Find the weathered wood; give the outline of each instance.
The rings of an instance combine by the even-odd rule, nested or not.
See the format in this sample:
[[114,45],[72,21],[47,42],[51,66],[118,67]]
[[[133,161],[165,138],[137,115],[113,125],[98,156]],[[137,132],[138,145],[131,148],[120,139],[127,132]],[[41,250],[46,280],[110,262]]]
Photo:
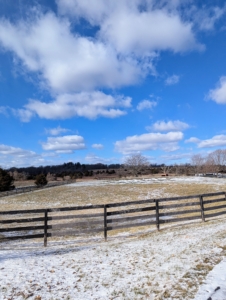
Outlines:
[[175,204],[163,205],[159,205],[159,209],[164,209],[184,207],[198,205],[201,203],[199,202],[189,202],[185,203]]
[[216,210],[224,208],[226,208],[226,205],[219,205],[221,206],[217,206],[207,207],[204,209],[205,211]]
[[185,210],[181,211],[171,212],[170,211],[165,213],[159,213],[159,217],[166,216],[182,215],[186,214],[195,213],[200,213],[200,209],[194,209],[190,210]]
[[0,229],[0,232],[5,232],[20,231],[35,230],[44,230],[44,226],[43,225],[41,226],[35,226],[19,227],[3,228]]
[[41,218],[32,218],[22,219],[4,220],[0,220],[0,224],[4,224],[17,223],[26,223],[39,222],[44,221],[44,217],[39,217]]
[[133,227],[138,227],[151,225],[155,225],[157,223],[154,221],[147,221],[149,222],[145,222],[135,223],[134,225],[134,223],[122,225],[119,225],[107,227],[108,232],[109,231],[112,230],[121,229]]
[[36,213],[36,214],[40,213],[40,214],[45,212],[45,209],[37,209],[33,210],[22,210],[6,211],[0,211],[0,215],[7,215],[22,214],[31,214]]
[[155,210],[156,208],[156,227],[159,232],[160,227],[159,218],[159,201],[157,200],[155,200],[156,205]]
[[44,216],[44,220],[45,218],[44,223],[44,247],[48,246],[47,245],[47,241],[48,227],[48,212],[46,209]]
[[102,204],[100,205],[86,205],[82,206],[68,207],[64,207],[58,208],[48,209],[48,212],[57,212],[70,211],[75,210],[75,211],[79,210],[96,209],[103,209],[104,207],[104,205]]
[[126,214],[138,212],[147,211],[155,210],[155,207],[154,206],[152,207],[138,208],[134,209],[130,209],[118,211],[107,212],[107,216],[122,214]]
[[48,229],[56,229],[65,228],[74,227],[85,226],[102,225],[103,223],[103,221],[101,220],[91,221],[87,220],[87,221],[78,222],[74,222],[60,223],[48,225]]
[[104,236],[106,242],[107,240],[107,207],[108,206],[104,205]]
[[107,207],[110,208],[115,207],[126,206],[131,205],[144,204],[149,203],[150,205],[151,201],[154,205],[154,200],[150,199],[144,199],[146,200],[130,201],[117,203],[113,203],[107,204]]
[[158,221],[160,222],[160,224],[175,222],[187,221],[192,220],[200,219],[200,216],[193,216],[191,217],[178,218],[172,219],[167,219]]
[[225,211],[221,212],[223,211],[215,213],[210,214],[206,214],[205,216],[206,218],[218,216],[225,214],[226,214],[226,212]]
[[200,194],[200,198],[198,199],[200,199],[200,203],[201,215],[202,221],[205,222],[204,206],[203,203],[203,198]]
[[74,235],[87,234],[97,232],[95,233],[99,232],[103,232],[104,228],[102,227],[100,228],[96,228],[85,230],[71,230],[61,231],[51,232],[50,235],[52,237],[62,236],[69,235]]
[[57,216],[48,216],[48,220],[50,221],[51,220],[60,220],[67,219],[82,218],[89,218],[102,217],[105,215],[102,213],[95,213],[93,214],[85,214],[73,215]]
[[203,203],[206,204],[210,204],[214,203],[221,202],[225,201],[225,198],[219,198],[219,199],[205,200],[203,200]]
[[121,222],[130,221],[142,219],[154,219],[155,217],[154,213],[153,215],[144,215],[131,217],[121,218],[117,218],[109,219],[108,218],[107,223],[117,223]]
[[[41,234],[25,235],[19,235],[6,237],[0,238],[0,241],[9,240],[15,240],[24,239],[28,239],[43,238],[44,236],[44,235],[42,232]],[[50,236],[49,233],[48,236]]]

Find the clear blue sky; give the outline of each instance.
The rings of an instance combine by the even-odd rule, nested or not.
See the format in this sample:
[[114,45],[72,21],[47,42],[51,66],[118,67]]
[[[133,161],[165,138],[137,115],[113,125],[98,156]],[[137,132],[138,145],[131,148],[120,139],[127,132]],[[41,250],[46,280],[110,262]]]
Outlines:
[[124,159],[133,153],[140,153],[146,156],[151,163],[179,164],[190,161],[191,156],[198,153],[205,155],[214,150],[226,147],[226,5],[225,1],[161,0],[23,0],[0,0],[0,166],[5,168],[12,167],[51,165],[67,162],[96,163],[123,163]]

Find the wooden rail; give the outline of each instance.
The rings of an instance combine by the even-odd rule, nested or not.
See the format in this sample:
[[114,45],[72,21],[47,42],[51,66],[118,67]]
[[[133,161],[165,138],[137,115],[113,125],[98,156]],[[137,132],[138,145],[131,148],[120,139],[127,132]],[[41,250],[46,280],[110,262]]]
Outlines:
[[9,196],[16,194],[18,194],[30,192],[37,190],[43,189],[60,186],[72,183],[75,181],[58,181],[60,182],[47,183],[49,184],[39,187],[35,185],[20,187],[18,187],[14,189],[8,191],[0,192],[0,197],[4,197]]
[[138,201],[131,201],[101,205],[90,205],[69,207],[26,210],[0,211],[0,241],[22,239],[29,239],[44,238],[44,246],[47,246],[47,241],[49,237],[69,236],[77,236],[83,234],[87,234],[103,232],[106,241],[108,231],[137,227],[149,226],[156,226],[157,230],[160,230],[160,226],[170,223],[191,221],[196,220],[202,220],[203,222],[207,219],[219,216],[226,214],[226,192],[218,192],[206,194],[168,198],[140,200]]

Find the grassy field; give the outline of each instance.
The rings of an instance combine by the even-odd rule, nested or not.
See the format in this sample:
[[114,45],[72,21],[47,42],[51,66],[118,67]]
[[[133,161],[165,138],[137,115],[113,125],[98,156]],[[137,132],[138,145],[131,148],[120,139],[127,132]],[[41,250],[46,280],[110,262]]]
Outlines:
[[0,204],[1,210],[29,209],[42,208],[51,208],[69,206],[93,204],[105,204],[115,202],[120,202],[147,199],[155,199],[165,197],[169,197],[200,194],[222,191],[226,191],[226,180],[224,179],[185,177],[176,177],[162,178],[154,177],[153,180],[150,176],[150,179],[144,179],[140,178],[123,180],[101,181],[96,180],[90,181],[78,182],[70,185],[62,186],[41,190],[0,198]]

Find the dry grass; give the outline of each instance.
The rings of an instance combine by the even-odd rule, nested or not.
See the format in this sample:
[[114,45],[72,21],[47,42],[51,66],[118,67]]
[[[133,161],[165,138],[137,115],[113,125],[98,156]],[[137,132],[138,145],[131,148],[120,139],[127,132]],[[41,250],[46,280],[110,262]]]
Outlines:
[[94,204],[105,204],[114,202],[118,202],[166,197],[189,195],[200,194],[212,192],[222,191],[226,190],[226,184],[216,185],[213,180],[213,184],[174,182],[170,180],[166,180],[162,183],[142,184],[135,183],[129,184],[117,184],[117,182],[112,181],[110,185],[90,186],[80,186],[72,185],[55,187],[47,189],[35,191],[24,194],[14,195],[6,197],[0,199],[1,210],[21,209],[30,208],[51,208],[67,206]]
[[[216,181],[206,183],[200,182],[180,182],[169,179],[166,179],[161,182],[157,181],[149,184],[134,182],[128,180],[125,184],[120,184],[116,181],[112,181],[105,185],[95,185],[81,186],[74,184],[75,185],[60,186],[47,189],[39,190],[23,194],[19,194],[6,197],[0,199],[1,210],[37,209],[40,208],[55,208],[69,206],[67,207],[91,204],[106,204],[114,202],[122,202],[147,199],[155,199],[165,197],[171,197],[201,194],[226,190],[226,183],[220,180],[220,184],[216,184]],[[104,212],[101,210],[78,211],[79,215],[90,213],[95,213]],[[143,227],[135,227],[137,228],[125,229],[130,234],[146,228]],[[62,220],[60,221],[51,221],[51,225],[56,225],[65,223],[69,220]],[[119,230],[115,230],[108,233],[109,236],[123,232],[125,230],[121,229]],[[180,217],[193,216],[199,216],[200,212],[187,215],[180,215]],[[67,212],[65,213],[53,213],[55,215],[75,214],[75,212]],[[84,218],[71,220],[70,222],[79,222],[84,221]],[[166,213],[170,211],[175,211],[175,209],[165,209],[160,212]],[[191,207],[177,208],[178,211],[182,211],[187,209],[191,209]],[[132,206],[126,207],[117,208],[117,210],[131,208]],[[199,205],[192,207],[192,209],[200,209]],[[168,201],[165,205],[174,204],[176,203]],[[182,203],[188,202],[191,200],[184,200],[179,202]],[[147,212],[142,212],[138,215],[147,214]],[[0,219],[4,219],[4,216],[0,216]],[[161,229],[165,227],[165,225],[161,225]],[[155,217],[154,212],[150,213]],[[152,226],[154,231],[156,226]],[[127,214],[126,217],[133,215]],[[144,207],[148,205],[139,205]],[[91,217],[89,221],[94,220]],[[195,199],[191,201],[199,201]],[[103,220],[102,216],[99,220]]]

